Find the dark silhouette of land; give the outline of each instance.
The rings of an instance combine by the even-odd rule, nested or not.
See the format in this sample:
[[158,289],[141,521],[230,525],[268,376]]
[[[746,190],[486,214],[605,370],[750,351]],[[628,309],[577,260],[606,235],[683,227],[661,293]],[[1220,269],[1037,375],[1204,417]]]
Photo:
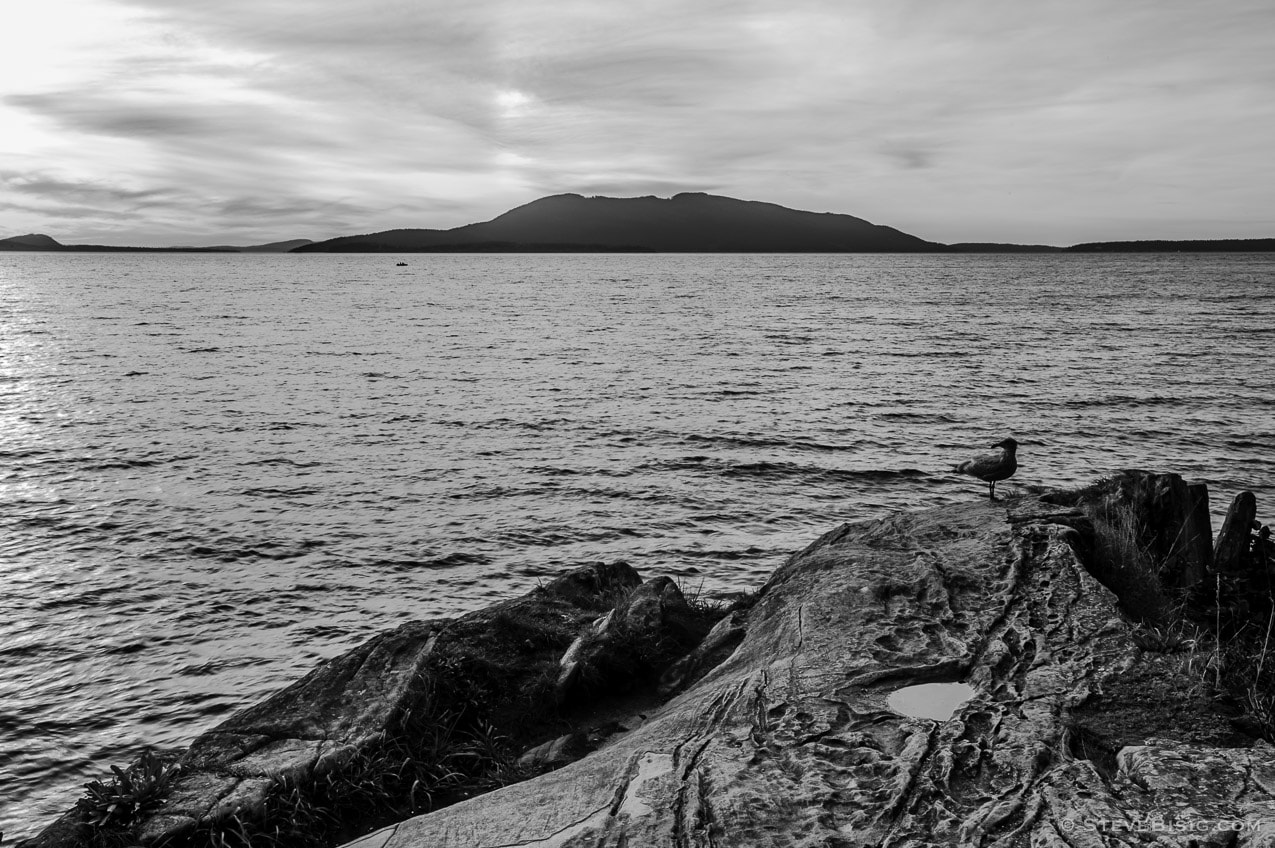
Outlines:
[[1175,240],[1120,241],[1077,244],[1066,249],[1070,252],[1113,252],[1136,253],[1181,252],[1270,252],[1275,251],[1275,238],[1260,239]]
[[66,247],[45,234],[29,234],[4,239],[0,239],[0,249],[15,251],[53,251],[64,250]]
[[313,242],[303,239],[248,246],[142,248],[101,245],[64,245],[46,235],[34,234],[0,239],[0,251],[294,252],[389,253],[432,252],[620,252],[835,253],[856,252],[917,253],[1275,252],[1275,239],[1166,240],[1095,242],[1065,247],[986,242],[944,245],[846,214],[800,211],[775,204],[700,193],[682,193],[667,199],[652,196],[624,198],[563,194],[546,197],[513,209],[489,221],[447,229],[398,229]]
[[181,247],[176,249],[182,250],[189,249],[204,251],[253,253],[281,253],[290,252],[297,248],[313,243],[311,239],[294,239],[290,240],[249,246],[217,245],[213,246],[192,248]]
[[310,239],[297,239],[260,245],[244,246],[221,245],[206,247],[193,247],[189,246],[156,248],[106,245],[64,245],[45,234],[29,234],[0,240],[0,251],[103,252],[204,252],[227,253],[285,253],[304,245],[312,243]]
[[1033,244],[1029,245],[1008,243],[957,243],[949,246],[954,252],[965,253],[1052,253],[1065,252],[1067,248],[1054,246]]
[[652,196],[634,198],[584,197],[575,193],[550,196],[516,208],[492,220],[447,230],[406,229],[332,239],[301,247],[295,252],[429,252],[463,250],[557,250],[682,252],[936,252],[946,250],[945,246],[848,215],[799,211],[772,204],[697,193],[683,193],[666,200]]

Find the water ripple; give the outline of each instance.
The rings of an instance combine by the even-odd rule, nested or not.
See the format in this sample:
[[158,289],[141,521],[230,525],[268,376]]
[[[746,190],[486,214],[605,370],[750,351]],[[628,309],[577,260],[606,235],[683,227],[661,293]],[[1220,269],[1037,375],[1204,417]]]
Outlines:
[[680,575],[712,595],[753,587],[787,556],[841,521],[980,496],[983,488],[947,472],[954,461],[1012,432],[1023,444],[1021,473],[1002,487],[1080,484],[1127,466],[1177,471],[1210,484],[1217,512],[1241,489],[1253,489],[1268,511],[1275,472],[1275,367],[1267,349],[1275,320],[1275,258],[1267,256],[418,256],[401,275],[386,256],[0,254],[0,560],[7,580],[0,602],[0,826],[12,839],[28,835],[75,801],[83,782],[138,755],[143,745],[176,746],[339,652],[408,619],[454,615],[511,595],[581,562],[622,558],[644,572]]

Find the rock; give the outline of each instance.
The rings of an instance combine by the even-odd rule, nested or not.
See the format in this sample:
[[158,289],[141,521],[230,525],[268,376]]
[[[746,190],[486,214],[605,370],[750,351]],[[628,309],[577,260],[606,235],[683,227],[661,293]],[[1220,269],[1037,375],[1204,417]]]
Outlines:
[[614,609],[606,615],[595,620],[586,632],[577,637],[571,644],[561,658],[555,686],[556,696],[559,703],[565,700],[568,693],[573,689],[585,668],[586,655],[602,636],[614,615]]
[[572,732],[534,747],[522,754],[518,760],[518,765],[523,768],[536,769],[552,768],[564,765],[577,759],[589,750],[587,735],[581,732]]
[[567,701],[578,687],[593,695],[630,689],[639,683],[656,677],[672,662],[696,646],[709,630],[710,624],[705,616],[691,609],[674,581],[667,577],[656,577],[642,584],[608,614],[594,622],[592,628],[574,641],[562,658],[556,686],[559,701]]
[[[754,608],[713,637],[721,646],[739,638],[730,655],[633,730],[557,771],[406,821],[351,844],[360,848],[487,847],[514,845],[605,846],[981,846],[1179,845],[1215,844],[1232,821],[1253,829],[1275,820],[1275,772],[1268,747],[1235,747],[1222,720],[1187,740],[1166,740],[1137,716],[1143,683],[1164,671],[1171,659],[1140,650],[1113,594],[1087,572],[1075,549],[1084,522],[1075,513],[1045,504],[1002,506],[979,502],[842,526],[794,557],[771,577]],[[909,718],[889,710],[886,699],[898,688],[920,683],[963,681],[977,693],[947,721]],[[1174,704],[1178,726],[1189,726],[1208,702],[1185,698]],[[1202,831],[1156,831],[1156,814],[1173,815]]]
[[668,668],[661,677],[659,684],[659,692],[666,697],[683,690],[701,678],[728,658],[742,640],[746,632],[746,610],[736,610],[719,620],[694,650]]
[[[1060,498],[958,505],[840,526],[778,568],[748,609],[737,609],[712,627],[666,577],[643,582],[623,563],[584,567],[529,594],[456,620],[406,625],[326,664],[284,691],[195,740],[163,808],[132,834],[146,845],[219,844],[218,822],[233,816],[261,830],[291,822],[271,801],[282,786],[295,793],[343,779],[387,751],[406,769],[435,764],[445,769],[492,757],[466,729],[525,752],[516,765],[547,774],[405,820],[349,844],[361,848],[544,846],[929,846],[1232,845],[1238,821],[1241,844],[1275,846],[1275,835],[1256,830],[1275,819],[1275,751],[1237,731],[1236,716],[1220,715],[1191,662],[1157,647],[1115,592],[1145,592],[1096,555],[1096,516],[1115,506],[1132,518],[1136,542],[1169,557],[1149,588],[1163,602],[1199,589],[1203,548],[1183,542],[1197,532],[1207,495],[1171,475],[1126,472],[1111,482]],[[922,683],[961,683],[973,693],[948,720],[909,717],[891,708],[891,694]],[[28,845],[72,845],[75,822],[63,817],[64,837],[41,837]],[[445,802],[491,787],[472,784],[436,793]],[[388,791],[392,774],[374,773],[376,791]]]
[[[218,828],[258,827],[269,831],[273,799],[282,793],[307,792],[312,786],[340,784],[346,773],[386,752],[412,758],[424,775],[453,772],[455,764],[430,772],[431,762],[418,761],[421,752],[447,757],[447,750],[432,751],[422,737],[437,738],[440,745],[464,746],[465,739],[447,740],[465,727],[498,726],[511,739],[550,735],[535,722],[552,723],[552,676],[564,647],[601,610],[642,583],[639,576],[624,563],[595,563],[575,570],[526,595],[450,621],[410,622],[324,663],[298,681],[196,738],[180,759],[182,769],[161,804],[132,829],[140,845],[165,844],[201,827],[210,833],[193,837],[197,844],[218,844]],[[54,848],[77,845],[86,832],[73,810],[26,844],[27,848]],[[403,793],[416,792],[409,774]],[[377,794],[391,790],[378,784]]]
[[619,561],[612,563],[599,562],[578,568],[549,582],[543,589],[544,594],[569,602],[577,606],[611,609],[615,603],[643,583],[637,572],[625,562]]
[[1118,755],[1118,773],[1112,785],[1129,807],[1122,811],[1128,834],[1150,836],[1182,829],[1181,834],[1201,841],[1197,844],[1231,845],[1238,836],[1244,845],[1275,845],[1275,784],[1270,779],[1275,756],[1275,747],[1260,741],[1250,749],[1224,749],[1187,745],[1168,740],[1154,739],[1143,745],[1125,747]]
[[138,829],[138,842],[142,845],[162,844],[166,841],[177,838],[193,830],[197,824],[196,819],[183,815],[165,814],[150,816]]

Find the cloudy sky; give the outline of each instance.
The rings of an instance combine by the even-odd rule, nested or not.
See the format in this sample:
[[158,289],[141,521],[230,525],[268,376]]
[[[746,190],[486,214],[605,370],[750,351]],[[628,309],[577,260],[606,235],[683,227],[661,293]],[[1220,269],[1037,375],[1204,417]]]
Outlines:
[[62,241],[151,245],[261,242],[296,237],[321,238],[399,227],[449,227],[484,220],[543,195],[565,192],[619,196],[704,191],[805,209],[848,213],[939,241],[1009,241],[1066,244],[1103,238],[1275,237],[1275,3],[1266,0],[324,0],[42,0],[6,5],[0,37],[0,236],[43,231]]

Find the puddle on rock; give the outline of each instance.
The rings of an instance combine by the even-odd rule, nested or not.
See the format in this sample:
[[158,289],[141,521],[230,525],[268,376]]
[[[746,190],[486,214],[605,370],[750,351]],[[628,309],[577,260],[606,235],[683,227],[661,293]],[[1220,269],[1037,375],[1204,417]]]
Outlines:
[[902,688],[891,693],[887,699],[888,706],[896,712],[910,717],[946,721],[952,717],[958,708],[974,696],[976,690],[964,683],[927,683]]

